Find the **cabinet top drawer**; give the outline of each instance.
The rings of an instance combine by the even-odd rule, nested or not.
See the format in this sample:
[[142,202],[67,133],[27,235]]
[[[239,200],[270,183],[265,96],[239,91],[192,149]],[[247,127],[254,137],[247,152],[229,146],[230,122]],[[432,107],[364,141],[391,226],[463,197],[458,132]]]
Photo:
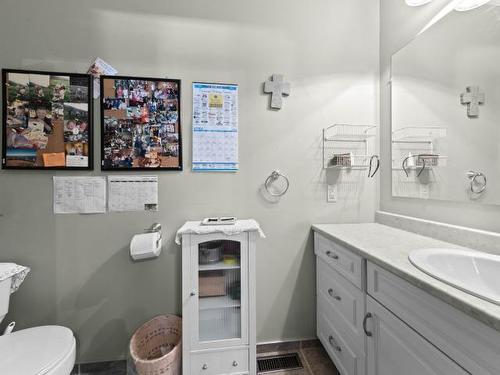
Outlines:
[[315,254],[322,259],[332,268],[339,272],[344,277],[360,289],[364,290],[364,282],[365,278],[362,271],[363,269],[363,258],[356,254],[355,254],[343,246],[325,237],[318,233],[314,233],[314,242]]

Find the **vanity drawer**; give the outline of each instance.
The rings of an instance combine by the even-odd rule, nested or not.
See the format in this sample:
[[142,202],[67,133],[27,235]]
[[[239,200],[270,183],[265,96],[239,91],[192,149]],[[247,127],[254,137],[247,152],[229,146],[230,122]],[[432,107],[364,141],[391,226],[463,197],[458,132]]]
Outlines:
[[348,281],[336,271],[330,268],[322,259],[318,257],[316,262],[317,266],[317,294],[322,297],[325,303],[318,302],[318,309],[326,309],[325,314],[334,322],[336,327],[340,330],[344,337],[349,338],[351,342],[364,353],[364,334],[362,324],[365,312],[365,302],[364,293]]
[[[320,340],[341,374],[346,375],[365,375],[365,362],[366,358],[364,354],[360,354],[356,349],[352,348],[335,327],[328,316],[327,312],[322,309],[318,309],[317,318],[317,335]],[[318,302],[320,305],[326,303],[323,296],[318,296]]]
[[191,352],[191,375],[210,375],[243,374],[247,374],[249,370],[249,349],[231,349],[227,350],[208,351],[198,352]]
[[355,254],[343,246],[322,236],[316,232],[314,235],[315,243],[315,254],[326,262],[331,267],[336,270],[347,279],[360,289],[363,289],[363,281],[362,272],[363,258]]
[[403,279],[368,261],[367,266],[367,293],[375,299],[408,325],[450,357],[467,371],[475,375],[500,375],[500,333],[458,310],[441,300],[433,296]]

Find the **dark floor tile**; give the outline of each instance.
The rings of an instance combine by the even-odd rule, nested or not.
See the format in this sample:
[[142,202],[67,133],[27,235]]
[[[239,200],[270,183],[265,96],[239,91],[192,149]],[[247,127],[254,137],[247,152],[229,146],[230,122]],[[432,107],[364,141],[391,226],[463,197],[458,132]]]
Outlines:
[[72,370],[70,375],[78,375],[79,373],[79,365],[77,364],[76,363]]
[[125,360],[118,361],[102,362],[94,363],[80,364],[80,375],[127,375],[127,364]]
[[323,347],[320,346],[316,347],[312,347],[300,349],[306,361],[308,366],[311,373],[315,375],[340,375],[338,371]]
[[300,343],[300,348],[304,348],[317,347],[321,346],[321,341],[320,343],[319,339],[311,339],[307,340],[302,340]]

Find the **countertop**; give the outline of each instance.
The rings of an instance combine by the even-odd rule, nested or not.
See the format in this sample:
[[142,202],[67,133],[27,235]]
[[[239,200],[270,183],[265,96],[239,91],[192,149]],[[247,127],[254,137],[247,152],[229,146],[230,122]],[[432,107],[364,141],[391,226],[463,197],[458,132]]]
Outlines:
[[313,230],[345,246],[355,253],[389,271],[472,317],[495,329],[500,332],[500,306],[484,300],[464,292],[434,278],[421,271],[410,263],[408,256],[411,251],[422,248],[451,248],[468,249],[464,247],[377,223],[367,223],[365,224],[316,224],[312,226]]

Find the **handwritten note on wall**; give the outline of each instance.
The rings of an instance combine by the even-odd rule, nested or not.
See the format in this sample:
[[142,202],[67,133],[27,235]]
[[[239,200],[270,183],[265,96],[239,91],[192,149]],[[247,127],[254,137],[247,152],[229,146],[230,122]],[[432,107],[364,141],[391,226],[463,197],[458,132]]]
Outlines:
[[106,179],[103,177],[63,177],[53,176],[53,203],[54,213],[58,214],[75,213],[82,213],[86,214],[95,213],[106,213]]

